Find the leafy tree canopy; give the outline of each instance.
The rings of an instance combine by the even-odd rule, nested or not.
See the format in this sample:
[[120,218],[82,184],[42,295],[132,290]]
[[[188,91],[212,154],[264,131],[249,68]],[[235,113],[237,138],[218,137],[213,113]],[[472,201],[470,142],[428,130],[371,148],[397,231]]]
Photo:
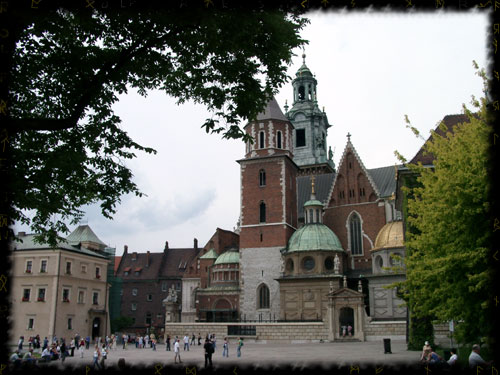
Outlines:
[[[190,100],[205,105],[212,115],[202,126],[208,132],[218,133],[227,138],[248,138],[239,126],[240,121],[255,118],[270,98],[287,79],[286,70],[291,61],[293,49],[305,43],[298,33],[308,21],[298,15],[277,11],[216,12],[193,8],[184,13],[150,10],[113,11],[78,9],[62,9],[21,17],[10,31],[18,41],[14,47],[10,83],[9,116],[5,124],[9,132],[13,163],[10,179],[13,207],[10,218],[31,226],[32,231],[42,234],[37,239],[55,245],[59,234],[68,232],[65,221],[77,224],[83,214],[80,208],[84,205],[100,202],[103,216],[111,218],[122,195],[129,193],[141,194],[125,161],[134,158],[136,151],[151,153],[157,152],[133,141],[121,127],[121,119],[113,113],[112,106],[120,95],[133,88],[146,97],[148,90],[158,89],[178,99],[178,104]],[[25,213],[33,209],[35,214],[32,219]]]
[[[407,165],[417,176],[418,186],[402,188],[410,197],[408,201],[408,228],[406,241],[407,253],[406,261],[407,279],[403,284],[406,299],[409,303],[412,314],[416,319],[431,317],[441,321],[455,320],[460,322],[456,333],[459,340],[469,342],[490,334],[490,291],[492,287],[488,263],[488,249],[491,227],[488,217],[489,204],[488,151],[490,131],[485,97],[478,100],[473,98],[473,104],[478,111],[473,114],[464,105],[464,111],[470,122],[456,125],[452,131],[442,124],[445,136],[432,131],[432,137],[425,145],[425,150],[435,156],[434,168],[427,168],[420,165]],[[484,76],[484,71],[478,71],[479,75]]]

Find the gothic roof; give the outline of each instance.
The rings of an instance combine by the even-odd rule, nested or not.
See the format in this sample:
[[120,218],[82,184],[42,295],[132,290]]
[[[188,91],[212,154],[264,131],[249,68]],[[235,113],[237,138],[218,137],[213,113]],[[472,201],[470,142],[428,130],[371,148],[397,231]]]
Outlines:
[[[298,217],[302,219],[304,212],[304,203],[310,199],[311,193],[311,176],[301,176],[297,177],[298,211]],[[321,174],[315,176],[315,189],[316,199],[324,204],[328,199],[328,195],[332,184],[334,179],[334,173],[329,173],[327,174]]]
[[323,224],[315,223],[313,224],[306,224],[292,235],[288,243],[287,253],[303,251],[318,251],[322,250],[331,251],[343,251],[340,241],[333,231]]
[[257,121],[270,120],[274,120],[274,119],[278,120],[287,121],[288,123],[288,120],[283,113],[278,104],[275,98],[273,97],[268,103],[264,111],[258,114],[256,120]]
[[68,242],[73,245],[78,244],[82,242],[93,242],[104,246],[108,246],[103,242],[102,242],[92,230],[89,225],[79,225],[67,238]]
[[372,169],[368,169],[367,171],[371,178],[373,182],[377,187],[379,192],[379,197],[388,197],[395,193],[396,189],[395,168],[398,166],[388,166],[384,167]]
[[[127,252],[122,255],[120,263],[116,275],[123,278],[123,280],[130,280],[157,279],[160,268],[162,262],[163,252],[159,253],[149,253],[149,264],[148,261],[148,253],[131,253]],[[139,271],[139,275],[136,275],[135,271]],[[123,274],[127,271],[128,275]]]
[[176,249],[169,248],[166,252],[162,267],[160,270],[160,275],[170,277],[182,277],[184,274],[184,272],[191,262],[193,258],[197,255],[200,249],[194,248],[174,248]]
[[[409,163],[412,164],[416,164],[420,162],[424,165],[432,165],[435,158],[433,154],[429,153],[425,153],[425,144],[432,140],[432,133],[424,144],[413,158]],[[453,132],[453,127],[458,124],[463,123],[469,123],[470,121],[467,115],[463,114],[456,114],[452,115],[447,115],[443,118],[442,122],[446,125],[448,131]],[[437,134],[443,136],[446,132],[441,129],[439,125],[441,123],[440,121],[434,130]]]

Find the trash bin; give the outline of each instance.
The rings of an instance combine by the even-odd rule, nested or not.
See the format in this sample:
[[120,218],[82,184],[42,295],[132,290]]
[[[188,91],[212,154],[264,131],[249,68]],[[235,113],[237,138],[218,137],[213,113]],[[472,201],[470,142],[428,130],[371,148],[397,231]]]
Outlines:
[[392,354],[391,349],[391,340],[389,339],[383,339],[384,345],[384,354]]

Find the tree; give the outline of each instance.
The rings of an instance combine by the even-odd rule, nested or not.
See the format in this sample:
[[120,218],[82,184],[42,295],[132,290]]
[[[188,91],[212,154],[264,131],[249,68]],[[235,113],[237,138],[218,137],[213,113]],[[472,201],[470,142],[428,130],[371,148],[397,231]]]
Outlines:
[[134,324],[133,318],[125,316],[121,316],[116,318],[111,321],[111,331],[112,333],[121,332],[125,329],[130,327]]
[[[443,321],[455,320],[460,322],[455,333],[457,339],[463,342],[471,342],[491,333],[491,303],[490,292],[492,285],[488,254],[491,225],[488,219],[489,215],[488,141],[490,133],[486,98],[472,99],[477,112],[473,114],[464,105],[464,112],[471,122],[457,125],[453,130],[442,128],[447,133],[442,136],[435,132],[424,147],[435,156],[434,168],[427,168],[420,165],[407,165],[417,176],[417,184],[413,187],[404,187],[404,192],[409,195],[406,240],[407,255],[406,260],[407,280],[401,284],[413,318],[424,321],[431,318]],[[481,70],[477,73],[483,77],[486,91],[485,73]]]
[[[133,181],[133,173],[125,164],[125,160],[134,158],[136,150],[152,154],[157,151],[134,142],[120,126],[121,120],[113,113],[112,106],[118,99],[117,95],[134,88],[145,97],[150,89],[158,89],[178,99],[178,104],[189,100],[206,105],[213,116],[202,125],[207,132],[218,133],[227,138],[248,138],[239,126],[240,121],[255,118],[270,98],[286,80],[286,67],[291,62],[292,50],[305,42],[298,34],[307,21],[296,14],[288,14],[283,11],[264,12],[255,10],[218,12],[191,7],[184,12],[149,8],[124,10],[70,8],[66,7],[40,12],[13,11],[10,35],[13,40],[9,98],[9,114],[3,125],[8,132],[13,164],[10,173],[12,207],[9,218],[31,226],[32,231],[41,234],[36,239],[55,245],[61,232],[68,233],[65,220],[75,224],[83,217],[82,206],[99,202],[104,216],[111,218],[122,195],[129,193],[143,195]],[[33,219],[25,213],[34,209]]]

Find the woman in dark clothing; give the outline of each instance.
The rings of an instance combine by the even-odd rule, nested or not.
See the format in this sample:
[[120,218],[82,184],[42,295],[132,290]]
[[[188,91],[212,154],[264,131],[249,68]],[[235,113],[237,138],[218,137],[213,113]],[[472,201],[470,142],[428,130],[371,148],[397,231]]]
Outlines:
[[170,335],[167,335],[166,342],[166,351],[170,351],[171,350],[170,345]]

